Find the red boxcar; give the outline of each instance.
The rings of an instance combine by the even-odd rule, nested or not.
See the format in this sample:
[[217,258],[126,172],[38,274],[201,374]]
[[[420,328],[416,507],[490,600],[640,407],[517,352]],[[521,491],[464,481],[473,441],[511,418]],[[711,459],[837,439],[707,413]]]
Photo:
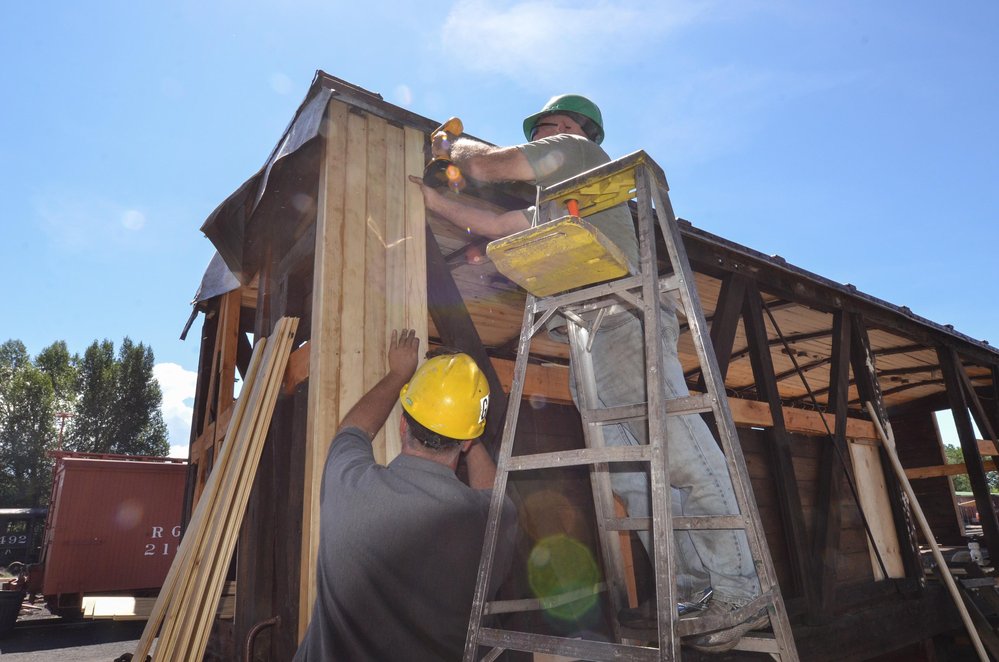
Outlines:
[[28,590],[45,595],[51,608],[64,613],[79,608],[83,594],[155,594],[162,585],[180,541],[182,512],[187,466],[186,462],[172,459],[128,456],[57,453],[52,492],[40,566],[41,573],[32,572]]

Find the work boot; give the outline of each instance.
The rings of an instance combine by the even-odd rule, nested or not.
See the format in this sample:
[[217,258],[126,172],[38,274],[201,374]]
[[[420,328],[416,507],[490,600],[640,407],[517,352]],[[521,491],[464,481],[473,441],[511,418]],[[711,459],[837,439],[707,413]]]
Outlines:
[[[763,628],[769,624],[769,616],[767,608],[763,607],[756,614],[733,626],[723,629],[698,635],[690,639],[685,639],[683,644],[699,651],[707,653],[716,653],[728,651],[735,647],[745,634],[751,631]],[[707,617],[715,615],[726,614],[741,609],[739,605],[715,598],[700,617]]]
[[[621,626],[638,630],[656,630],[658,626],[656,610],[657,606],[653,598],[647,598],[636,608],[623,608],[618,613],[618,621]],[[677,616],[684,617],[694,612],[707,610],[713,594],[713,589],[708,587],[695,595],[691,600],[678,602],[677,607]]]

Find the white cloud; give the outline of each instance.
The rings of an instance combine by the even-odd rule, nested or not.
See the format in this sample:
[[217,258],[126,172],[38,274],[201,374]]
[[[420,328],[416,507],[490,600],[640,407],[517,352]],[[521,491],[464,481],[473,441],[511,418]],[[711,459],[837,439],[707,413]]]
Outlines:
[[168,428],[172,457],[187,457],[197,374],[193,371],[189,371],[174,363],[157,363],[153,369],[153,374],[159,383],[162,393],[162,414]]
[[294,84],[290,77],[283,73],[279,72],[276,72],[271,75],[269,80],[271,88],[278,94],[285,95],[292,91]]
[[413,100],[413,94],[411,88],[405,84],[398,84],[394,90],[394,102],[403,106],[408,106],[412,104]]
[[136,232],[146,227],[147,217],[144,212],[89,192],[68,189],[59,191],[41,191],[34,197],[34,211],[41,229],[59,249],[74,252],[92,251],[101,246],[132,245],[141,234]]
[[129,230],[139,230],[143,228],[146,222],[145,215],[140,211],[133,209],[127,209],[121,216],[121,222],[122,226]]
[[565,83],[567,75],[575,80],[589,70],[613,68],[633,61],[636,54],[668,32],[712,13],[716,3],[668,2],[641,4],[619,0],[601,0],[571,3],[560,0],[523,1],[511,3],[488,3],[483,0],[458,0],[444,21],[441,30],[441,47],[449,63],[477,72],[506,75],[518,80],[548,84]]

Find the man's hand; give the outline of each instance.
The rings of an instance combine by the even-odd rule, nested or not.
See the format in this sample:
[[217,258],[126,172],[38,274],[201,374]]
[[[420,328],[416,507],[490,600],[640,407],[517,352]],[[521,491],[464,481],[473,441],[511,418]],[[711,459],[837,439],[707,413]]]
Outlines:
[[427,210],[437,213],[437,210],[441,208],[440,202],[442,198],[441,192],[425,184],[421,178],[414,175],[409,175],[408,178],[410,182],[419,186],[424,199],[424,203]]
[[351,427],[357,427],[364,431],[370,439],[378,433],[398,400],[401,388],[408,382],[415,372],[419,359],[418,351],[420,342],[414,329],[403,329],[399,331],[393,330],[388,351],[388,373],[358,401],[342,419],[338,431]]
[[415,372],[419,359],[419,350],[420,340],[414,329],[404,329],[400,331],[392,330],[388,356],[389,371],[398,377],[408,382]]

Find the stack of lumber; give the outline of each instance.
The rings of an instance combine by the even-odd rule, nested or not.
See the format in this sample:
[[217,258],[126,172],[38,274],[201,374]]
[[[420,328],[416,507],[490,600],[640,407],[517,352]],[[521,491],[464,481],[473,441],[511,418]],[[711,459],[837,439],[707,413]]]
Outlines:
[[[148,620],[153,610],[156,601],[156,597],[142,597],[101,595],[89,596],[85,595],[82,599],[83,618],[97,620],[131,621],[136,620]],[[219,618],[232,619],[234,615],[235,599],[235,582],[226,582],[216,614]]]
[[235,408],[218,458],[189,524],[132,659],[145,660],[159,631],[159,637],[152,661],[202,660],[213,620],[225,583],[225,577],[234,549],[298,324],[298,318],[280,318],[270,338],[259,340],[253,353],[242,391]]

